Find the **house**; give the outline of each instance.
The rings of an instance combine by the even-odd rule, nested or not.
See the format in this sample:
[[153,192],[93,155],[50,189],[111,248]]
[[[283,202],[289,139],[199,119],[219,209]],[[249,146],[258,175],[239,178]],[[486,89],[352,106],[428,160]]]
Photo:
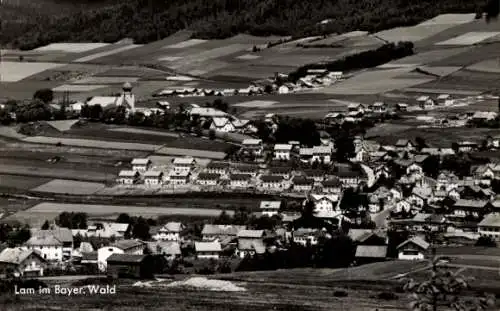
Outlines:
[[260,210],[261,214],[270,217],[277,215],[279,215],[279,213],[281,206],[281,201],[261,201],[260,206]]
[[310,194],[309,198],[314,204],[314,212],[316,217],[323,218],[337,218],[341,213],[339,206],[339,196],[335,194]]
[[304,174],[306,178],[307,178],[315,180],[313,181],[319,183],[323,181],[325,177],[325,172],[321,170],[317,170],[311,169],[309,170],[304,170]]
[[174,172],[170,172],[169,179],[169,183],[174,186],[179,185],[187,185],[189,182],[190,172],[188,171],[172,171]]
[[412,140],[406,139],[400,139],[396,142],[395,146],[398,151],[412,151],[416,148],[416,144],[411,141]]
[[440,94],[437,98],[436,103],[437,105],[441,105],[442,106],[447,105],[450,100],[452,99],[450,94]]
[[220,242],[218,241],[213,241],[211,242],[195,242],[195,250],[197,259],[219,259],[222,252],[222,248]]
[[294,190],[300,192],[307,192],[311,191],[314,185],[314,180],[312,179],[307,178],[299,176],[295,176],[292,181],[293,187]]
[[231,96],[236,95],[236,90],[234,89],[224,89],[222,92],[223,96]]
[[156,255],[160,255],[164,256],[168,260],[173,260],[182,257],[182,254],[180,244],[178,241],[154,241],[152,242],[147,242],[147,247],[151,254]]
[[213,117],[209,128],[216,131],[230,133],[228,132],[233,132],[235,131],[235,127],[234,125],[230,119],[225,117],[215,117],[214,119]]
[[395,213],[402,213],[402,212],[406,213],[410,212],[412,205],[408,199],[405,199],[401,200],[396,203],[396,207],[394,210]]
[[7,275],[11,272],[14,276],[21,277],[32,277],[43,276],[47,263],[38,251],[34,250],[27,250],[18,246],[17,248],[5,248],[0,253],[0,275]]
[[181,232],[184,228],[183,224],[179,222],[169,222],[163,226],[158,232],[157,234],[152,237],[154,240],[159,241],[178,241],[182,240],[180,236]]
[[244,139],[242,143],[242,145],[241,149],[242,153],[257,156],[261,156],[263,151],[263,144],[261,139]]
[[342,189],[342,184],[340,180],[336,177],[334,177],[327,180],[325,180],[322,182],[321,183],[323,192],[326,193],[340,194],[340,193]]
[[307,148],[300,148],[299,151],[299,159],[303,162],[312,163],[313,153],[313,148],[309,148],[305,147]]
[[412,175],[415,176],[422,176],[423,174],[423,170],[422,166],[415,162],[406,167],[406,174],[410,176]]
[[383,113],[387,112],[387,105],[385,103],[381,102],[374,102],[370,107],[371,111],[375,113]]
[[259,166],[255,165],[238,165],[240,166],[236,166],[233,170],[232,173],[240,174],[244,174],[249,175],[252,177],[256,177],[260,169]]
[[412,189],[412,193],[411,194],[408,198],[409,201],[412,205],[413,206],[417,208],[422,208],[428,201],[428,200],[432,195],[432,188],[420,187],[416,187]]
[[429,249],[430,244],[421,238],[416,236],[405,241],[397,246],[398,255],[398,259],[403,260],[423,260],[425,257],[425,252]]
[[191,157],[182,157],[180,158],[175,158],[172,163],[173,163],[173,168],[175,172],[190,172],[194,167],[196,163],[195,159]]
[[433,100],[428,96],[421,96],[416,99],[418,106],[422,109],[432,109],[435,105],[434,100]]
[[144,172],[147,171],[149,169],[152,163],[151,163],[150,159],[146,158],[134,158],[131,162],[133,172],[134,171]]
[[164,174],[160,171],[146,171],[144,174],[144,181],[145,185],[152,186],[157,186],[162,184]]
[[346,117],[344,113],[336,112],[329,112],[329,113],[325,115],[324,119],[325,123],[332,125],[339,125],[343,123]]
[[360,183],[363,179],[362,173],[363,172],[359,171],[341,170],[336,173],[337,179],[338,177],[344,187],[358,187]]
[[485,215],[485,216],[482,221],[478,224],[478,231],[481,236],[491,237],[490,238],[496,241],[500,241],[500,213],[492,213]]
[[357,264],[364,263],[368,263],[372,262],[383,261],[386,259],[388,246],[386,245],[357,245],[356,248],[355,256]]
[[205,119],[221,117],[225,117],[229,115],[227,113],[217,109],[209,107],[192,107],[188,112],[189,116],[192,118],[196,117]]
[[197,180],[198,184],[205,186],[215,186],[219,184],[221,175],[216,173],[200,173],[199,175],[198,173]]
[[202,239],[205,241],[210,241],[217,240],[221,241],[237,237],[238,232],[247,228],[245,226],[229,225],[223,225],[205,224],[202,230]]
[[365,109],[366,109],[364,105],[359,103],[351,103],[353,104],[349,104],[347,108],[349,113],[364,113]]
[[231,174],[230,177],[230,184],[229,184],[231,188],[239,188],[246,189],[249,187],[252,176],[249,174]]
[[331,161],[332,148],[329,146],[313,146],[312,151],[311,163],[312,162],[322,163],[325,164],[329,164]]
[[263,254],[266,248],[263,241],[265,234],[264,230],[242,230],[237,233],[238,242],[237,251],[237,255],[241,258],[248,256],[252,256],[256,254]]
[[466,153],[469,152],[476,150],[477,150],[478,146],[478,144],[474,142],[468,141],[462,141],[457,143],[458,152]]
[[399,112],[404,112],[408,111],[408,105],[405,103],[397,103],[396,106],[396,110],[401,111]]
[[292,167],[282,166],[278,166],[276,167],[271,167],[269,171],[269,175],[274,176],[281,177],[285,179],[289,179],[291,176],[293,172],[293,168]]
[[477,122],[482,121],[484,122],[493,120],[499,115],[495,112],[491,111],[477,111],[471,116],[471,120]]
[[304,246],[308,245],[308,244],[313,246],[318,244],[318,239],[321,235],[321,231],[316,229],[306,228],[300,228],[292,232],[292,234],[293,242]]
[[73,250],[73,236],[71,230],[64,228],[56,228],[48,230],[36,230],[31,232],[31,238],[25,243],[25,247],[31,250],[35,250],[39,253],[41,257],[47,261],[56,261],[60,262],[69,259]]
[[367,229],[358,229],[352,228],[348,230],[348,235],[352,241],[359,245],[386,245],[388,242],[388,237],[386,232],[381,230]]
[[115,278],[121,277],[132,278],[152,278],[154,274],[155,266],[156,266],[151,255],[139,254],[113,254],[107,258],[107,272],[108,276]]
[[121,170],[119,173],[117,181],[119,184],[128,185],[132,185],[138,183],[140,179],[140,174],[138,171],[130,170]]
[[281,160],[290,160],[291,155],[292,145],[288,144],[276,144],[274,147],[274,159]]
[[211,162],[207,164],[206,168],[203,170],[207,173],[214,174],[224,175],[228,172],[230,168],[230,164],[226,162],[217,162],[211,161]]
[[87,229],[75,229],[71,230],[73,236],[79,235],[83,237],[89,237],[112,238],[119,239],[124,237],[130,225],[127,223],[119,223],[97,222],[88,225]]
[[478,200],[458,199],[450,208],[452,212],[448,217],[449,219],[456,220],[465,221],[467,217],[467,219],[473,219],[478,220],[482,218],[487,213],[486,208],[489,201],[483,200]]
[[283,177],[281,176],[266,175],[262,175],[260,178],[261,183],[260,184],[260,188],[264,189],[262,190],[280,191],[284,190],[285,186],[284,181],[285,181]]

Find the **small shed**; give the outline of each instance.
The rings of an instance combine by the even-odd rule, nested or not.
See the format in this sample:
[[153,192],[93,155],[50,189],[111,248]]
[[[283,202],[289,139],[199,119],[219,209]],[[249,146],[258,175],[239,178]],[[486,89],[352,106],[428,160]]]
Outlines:
[[108,257],[107,262],[107,274],[115,278],[121,277],[128,278],[152,278],[154,270],[154,263],[152,255],[142,255],[120,254],[115,253]]

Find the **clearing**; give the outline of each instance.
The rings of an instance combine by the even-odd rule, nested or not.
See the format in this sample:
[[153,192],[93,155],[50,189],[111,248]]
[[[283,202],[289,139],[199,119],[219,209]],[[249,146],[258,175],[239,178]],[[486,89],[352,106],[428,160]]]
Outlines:
[[87,92],[105,88],[110,87],[107,85],[98,85],[94,84],[90,85],[80,84],[64,84],[51,89],[53,90],[51,91],[58,92],[77,92],[75,93],[83,92]]
[[0,67],[1,73],[0,78],[0,82],[16,82],[24,79],[30,76],[34,75],[43,71],[53,69],[64,66],[66,64],[50,63],[45,63],[41,62],[35,63],[15,62],[3,61]]
[[473,45],[493,37],[500,35],[500,32],[469,32],[459,36],[443,41],[436,43],[436,45]]
[[85,182],[70,180],[55,179],[44,184],[34,188],[30,191],[41,192],[45,192],[62,194],[85,195],[90,195],[95,193],[100,190],[102,190],[105,186],[104,184],[100,183]]
[[61,51],[67,53],[80,53],[89,51],[109,45],[108,43],[54,43],[37,48],[33,51],[40,51],[47,52],[45,51],[53,52],[57,52]]
[[93,54],[91,55],[85,56],[81,58],[74,60],[73,62],[79,63],[83,63],[92,61],[97,59],[115,54],[132,49],[134,49],[139,47],[143,45],[141,45],[129,44],[131,45],[127,45],[123,46],[110,50]]

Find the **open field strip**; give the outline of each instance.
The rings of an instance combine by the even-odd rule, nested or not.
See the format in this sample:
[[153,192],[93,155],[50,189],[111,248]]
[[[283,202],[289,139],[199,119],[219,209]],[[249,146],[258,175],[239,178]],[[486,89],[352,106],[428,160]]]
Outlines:
[[132,49],[134,49],[142,46],[143,45],[139,45],[131,44],[132,45],[127,45],[111,50],[93,54],[74,60],[73,62],[80,63],[88,62],[102,57],[109,56],[115,54]]
[[252,60],[260,58],[262,56],[251,54],[246,54],[238,56],[237,55],[236,59],[245,60]]
[[462,67],[456,66],[421,66],[420,69],[432,74],[433,74],[443,77],[441,76],[446,76],[456,72],[462,69]]
[[70,169],[50,168],[22,165],[0,164],[0,174],[10,175],[29,176],[52,178],[69,179],[75,179],[87,181],[94,181],[101,182],[114,176],[111,175],[104,172],[95,172],[79,170]]
[[33,176],[20,176],[16,175],[0,174],[0,187],[10,188],[14,188],[24,190],[28,190],[41,185],[50,181],[51,179],[49,178]]
[[192,54],[189,54],[181,60],[179,62],[184,65],[188,65],[192,62],[201,63],[212,59],[219,58],[225,56],[245,50],[253,46],[249,44],[244,44],[237,43],[215,48],[201,52]]
[[488,59],[466,67],[467,70],[470,70],[482,72],[496,73],[500,73],[500,58],[495,58],[497,59]]
[[257,108],[268,107],[280,103],[276,101],[275,101],[253,100],[251,101],[243,102],[232,105],[233,106],[238,107],[253,108]]
[[201,44],[207,42],[207,40],[197,39],[190,39],[188,40],[174,44],[169,45],[164,47],[164,48],[177,49],[181,49],[190,47]]
[[126,128],[111,128],[107,131],[123,132],[127,133],[144,134],[154,135],[159,136],[174,137],[176,138],[180,136],[176,133],[163,132],[161,131],[148,130],[136,128],[124,127]]
[[175,156],[185,156],[198,157],[212,159],[224,159],[226,155],[226,153],[222,152],[208,151],[204,150],[188,149],[178,148],[164,147],[156,151],[157,154],[161,154]]
[[55,179],[42,185],[33,188],[31,191],[40,192],[45,192],[62,194],[85,195],[90,195],[95,193],[102,189],[106,186],[101,183],[89,182],[85,182],[70,180]]
[[376,33],[374,36],[378,37],[382,39],[390,42],[409,41],[414,42],[422,40],[430,37],[448,29],[455,26],[455,24],[424,24],[426,25],[419,24],[419,25],[408,27],[402,27],[394,28]]
[[0,126],[0,136],[14,139],[18,139],[20,140],[25,138],[28,136],[18,133],[17,131],[14,127]]
[[148,151],[154,151],[162,147],[161,145],[146,144],[138,143],[116,142],[96,140],[85,139],[65,138],[54,137],[36,136],[23,138],[23,141],[31,143],[50,144],[55,145],[59,144],[72,146],[79,147],[94,148],[107,149],[121,149],[125,150]]
[[426,93],[433,94],[446,94],[455,95],[472,96],[476,96],[481,94],[484,92],[478,91],[461,90],[455,89],[426,88],[414,87],[408,87],[403,89],[404,92]]
[[66,64],[48,63],[35,63],[15,62],[3,61],[1,65],[0,82],[17,82],[31,76],[46,70],[54,69],[60,67],[62,67]]
[[384,65],[413,65],[417,66],[418,65],[427,64],[433,62],[438,62],[440,61],[468,51],[472,48],[469,47],[459,47],[455,48],[446,48],[422,52],[409,56],[390,62]]
[[474,13],[470,13],[458,14],[448,13],[450,14],[442,14],[435,17],[419,24],[420,25],[428,25],[451,24],[456,24],[456,25],[469,23],[475,20],[475,15]]
[[34,49],[34,51],[43,51],[41,52],[50,51],[48,52],[56,51],[60,51],[68,53],[80,53],[85,52],[110,45],[107,43],[53,43],[48,45]]
[[468,32],[468,33],[443,41],[436,43],[436,45],[473,45],[477,43],[481,42],[492,37],[500,35],[500,32]]
[[109,87],[108,85],[99,85],[93,84],[89,85],[81,84],[64,84],[51,89],[53,90],[51,91],[58,92],[86,92]]
[[137,77],[123,77],[111,76],[109,77],[100,76],[96,77],[89,77],[78,80],[72,82],[72,84],[90,84],[88,85],[97,84],[122,84],[125,82],[136,82],[141,78]]
[[78,123],[78,120],[58,120],[56,121],[47,121],[47,125],[48,124],[56,129],[61,132],[67,131],[71,129],[74,124]]
[[177,61],[183,58],[184,57],[178,56],[164,56],[159,58],[158,57],[158,61],[162,61],[171,62]]

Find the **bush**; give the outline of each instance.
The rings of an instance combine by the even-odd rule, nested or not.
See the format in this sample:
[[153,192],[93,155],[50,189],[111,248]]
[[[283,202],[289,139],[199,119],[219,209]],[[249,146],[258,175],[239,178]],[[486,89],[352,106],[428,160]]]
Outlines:
[[391,292],[382,292],[377,295],[378,300],[379,299],[384,300],[397,300],[399,297],[395,294]]
[[475,246],[484,247],[496,247],[497,245],[497,244],[491,237],[485,236],[481,236],[476,242]]
[[333,296],[336,297],[348,297],[348,293],[346,291],[340,290],[336,290],[338,291],[334,291]]

